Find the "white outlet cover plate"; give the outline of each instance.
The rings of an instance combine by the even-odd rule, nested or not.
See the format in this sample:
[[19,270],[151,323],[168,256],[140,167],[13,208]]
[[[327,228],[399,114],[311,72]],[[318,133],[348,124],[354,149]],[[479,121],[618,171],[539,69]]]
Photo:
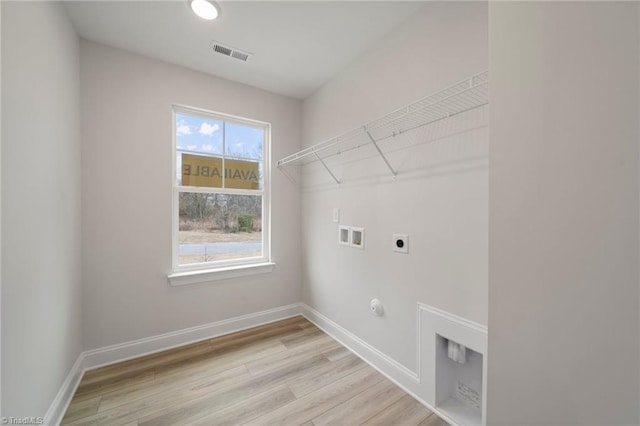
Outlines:
[[339,208],[333,208],[333,214],[332,218],[334,223],[339,223],[339,216],[340,218]]
[[[393,237],[393,245],[392,247],[394,252],[402,253],[404,254],[408,254],[409,252],[409,236],[406,234],[394,234]],[[399,241],[403,242],[401,243],[402,247],[399,247],[398,244]]]

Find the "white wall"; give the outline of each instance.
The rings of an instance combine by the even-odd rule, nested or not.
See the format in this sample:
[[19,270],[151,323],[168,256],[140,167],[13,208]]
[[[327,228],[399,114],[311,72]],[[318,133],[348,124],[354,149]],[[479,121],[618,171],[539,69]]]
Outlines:
[[[304,302],[411,370],[416,370],[416,350],[417,302],[423,302],[483,324],[487,322],[488,145],[487,129],[483,128],[408,149],[395,150],[389,160],[399,170],[398,179],[392,180],[382,160],[366,150],[331,160],[331,164],[344,182],[338,187],[318,165],[309,166],[304,173],[303,192]],[[409,20],[306,100],[303,107],[304,143],[310,145],[354,128],[487,68],[487,4],[478,2],[433,3],[427,4]],[[337,224],[332,223],[332,207],[340,207],[341,224],[365,227],[365,249],[361,251],[337,245]],[[392,233],[410,234],[410,255],[391,253]],[[443,126],[435,126],[434,134],[415,132],[423,139],[439,134],[444,135],[457,126],[463,127],[470,118],[460,117]],[[369,311],[369,300],[378,297],[385,306],[385,317],[373,317]],[[483,112],[476,111],[471,118],[476,121]]]
[[83,216],[83,254],[84,306],[88,314],[84,324],[85,348],[91,349],[155,335],[293,303],[299,301],[301,272],[300,239],[296,237],[300,226],[300,196],[295,187],[275,169],[272,173],[272,257],[278,265],[273,273],[200,285],[170,288],[166,278],[171,268],[171,105],[177,103],[245,117],[272,123],[272,158],[278,158],[299,148],[300,139],[301,105],[299,101],[87,41],[81,41],[81,68]]
[[[2,244],[0,243],[0,416],[3,416],[2,405],[2,333],[2,296]],[[1,15],[2,5],[0,2],[0,93],[2,93],[2,79],[1,75],[2,65],[2,56],[1,51],[2,41],[1,33],[2,35],[2,20]],[[2,147],[2,103],[0,99],[0,187],[1,189],[2,163],[1,159]],[[2,241],[2,191],[0,191],[0,242]]]
[[489,332],[488,423],[493,424],[638,424],[638,83],[638,15],[636,3],[496,3],[490,5],[491,114]]
[[43,416],[82,349],[80,209],[81,205],[79,115],[79,49],[76,35],[59,3],[34,3],[2,2],[2,238],[2,407],[4,416]]

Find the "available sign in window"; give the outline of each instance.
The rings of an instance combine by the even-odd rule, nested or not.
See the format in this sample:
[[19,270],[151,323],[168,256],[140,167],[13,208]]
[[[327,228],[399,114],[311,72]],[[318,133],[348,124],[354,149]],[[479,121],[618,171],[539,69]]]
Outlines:
[[259,189],[260,178],[259,163],[260,162],[230,159],[222,159],[221,157],[198,155],[182,153],[182,185],[186,186],[228,188],[243,189]]

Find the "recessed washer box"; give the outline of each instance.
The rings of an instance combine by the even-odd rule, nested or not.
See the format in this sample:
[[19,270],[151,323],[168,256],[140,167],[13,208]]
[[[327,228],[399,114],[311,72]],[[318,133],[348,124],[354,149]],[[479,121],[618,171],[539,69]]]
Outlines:
[[406,234],[394,234],[393,237],[393,248],[392,246],[393,251],[399,253],[408,254],[409,250],[409,236]]
[[[488,330],[486,326],[482,325],[422,303],[418,303],[420,341],[419,345],[420,379],[424,384],[419,395],[426,403],[432,405],[446,418],[451,419],[452,424],[471,426],[486,426],[487,364],[487,342]],[[458,350],[463,346],[465,356],[459,357],[449,350],[451,344],[458,345]]]
[[340,244],[349,246],[350,244],[350,227],[341,225],[339,227],[339,238],[338,243]]
[[364,228],[354,227],[350,227],[350,231],[351,237],[350,243],[351,247],[362,249],[364,248]]

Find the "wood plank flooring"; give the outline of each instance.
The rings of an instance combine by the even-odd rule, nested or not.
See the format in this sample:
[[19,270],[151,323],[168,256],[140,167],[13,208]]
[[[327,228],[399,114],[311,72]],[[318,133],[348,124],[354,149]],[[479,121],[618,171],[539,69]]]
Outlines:
[[444,426],[445,422],[304,318],[296,317],[90,371],[85,374],[62,421],[62,425],[239,425],[243,424],[264,425],[401,425]]

